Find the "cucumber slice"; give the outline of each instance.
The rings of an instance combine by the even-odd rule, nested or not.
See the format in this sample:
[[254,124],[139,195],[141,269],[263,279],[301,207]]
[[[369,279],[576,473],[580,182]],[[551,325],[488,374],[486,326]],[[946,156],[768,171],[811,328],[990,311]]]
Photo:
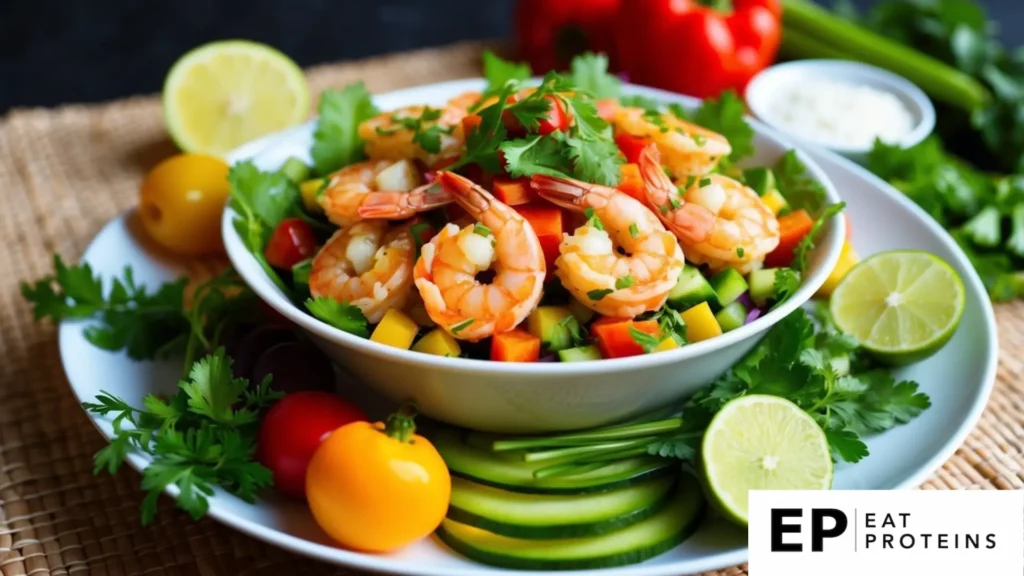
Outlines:
[[776,180],[774,174],[770,169],[763,167],[747,169],[743,173],[745,184],[756,192],[758,196],[763,196],[768,192],[777,190]]
[[439,538],[454,550],[472,559],[490,565],[513,569],[536,570],[568,570],[612,567],[638,563],[664,553],[682,542],[696,531],[704,514],[705,505],[701,490],[695,478],[685,473],[669,503],[652,516],[633,525],[602,535],[578,538],[531,540],[503,536],[448,519],[443,520],[437,532]]
[[582,326],[590,322],[596,314],[596,312],[586,306],[579,301],[572,297],[570,297],[567,307],[572,314]]
[[294,184],[299,184],[309,178],[311,170],[308,165],[297,157],[289,157],[279,170],[287,176]]
[[528,316],[527,323],[528,331],[540,339],[545,350],[549,352],[555,352],[572,347],[572,339],[568,328],[562,324],[563,319],[571,315],[570,309],[562,306],[539,306]]
[[726,268],[711,278],[709,284],[715,292],[717,305],[721,307],[727,306],[733,302],[748,290],[748,284],[741,274],[733,268]]
[[759,307],[764,307],[769,302],[775,299],[775,282],[776,268],[765,268],[752,271],[748,277],[750,298],[755,305]]
[[716,298],[715,291],[701,273],[698,268],[687,265],[683,269],[675,286],[670,290],[667,303],[672,308],[682,311],[706,301],[714,302]]
[[458,477],[452,478],[451,500],[447,515],[451,520],[507,536],[528,539],[569,538],[603,534],[635,523],[651,516],[668,502],[676,478],[664,476],[605,492],[574,495],[548,495],[524,494],[486,486]]
[[715,318],[723,332],[728,332],[744,325],[748,311],[741,302],[734,301],[720,310],[719,312],[715,314]]
[[496,453],[467,445],[457,431],[446,430],[430,437],[432,442],[444,460],[452,475],[462,477],[481,484],[516,492],[538,494],[575,494],[606,491],[643,481],[656,476],[672,473],[677,467],[669,460],[652,456],[641,456],[616,461],[584,473],[566,476],[533,477],[536,470],[560,463],[556,460],[533,462],[523,462],[520,454],[513,452]]
[[558,352],[560,362],[572,362],[598,360],[602,359],[599,349],[595,346],[589,345],[562,350]]

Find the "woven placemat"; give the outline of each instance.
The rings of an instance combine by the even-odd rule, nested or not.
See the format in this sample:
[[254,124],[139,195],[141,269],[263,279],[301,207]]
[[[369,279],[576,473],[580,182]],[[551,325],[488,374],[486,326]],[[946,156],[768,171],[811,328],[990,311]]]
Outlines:
[[[71,106],[50,110],[15,110],[0,121],[0,402],[0,575],[38,574],[157,575],[356,574],[287,553],[208,520],[193,522],[164,497],[155,525],[143,529],[139,522],[139,475],[127,468],[114,477],[92,475],[92,455],[105,444],[71,394],[59,360],[55,329],[34,322],[17,286],[20,280],[36,278],[51,271],[54,250],[74,261],[105,223],[134,204],[143,173],[176,150],[165,135],[158,98],[145,97],[92,106]],[[954,456],[923,487],[931,489],[1012,489],[1024,487],[1024,388],[1020,350],[1024,349],[1024,304],[1014,303],[996,308],[1002,351],[995,392],[978,428]],[[311,69],[308,76],[314,92],[362,79],[372,92],[477,75],[482,44],[470,43]],[[718,576],[746,574],[742,566],[714,573]]]

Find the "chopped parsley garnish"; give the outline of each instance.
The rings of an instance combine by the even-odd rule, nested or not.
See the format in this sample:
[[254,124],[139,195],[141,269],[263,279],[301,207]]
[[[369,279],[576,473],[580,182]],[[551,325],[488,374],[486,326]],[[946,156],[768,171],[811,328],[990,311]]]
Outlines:
[[671,206],[673,210],[679,209],[681,205],[679,201],[674,198],[670,196],[668,199]]
[[631,237],[635,239],[639,237],[639,233],[638,228],[636,223],[632,223],[629,227],[629,232]]
[[692,138],[694,142],[697,146],[702,147],[707,143],[707,138],[700,134],[693,134]]
[[627,288],[631,286],[636,282],[632,275],[627,274],[627,275],[617,279],[615,283],[616,289],[623,289]]
[[596,215],[594,209],[589,207],[584,210],[584,213],[587,219],[587,224],[599,230],[605,231],[605,227],[601,221]]
[[491,229],[485,225],[478,222],[474,224],[473,232],[478,235],[486,237],[491,236],[493,233]]
[[615,291],[612,289],[598,289],[596,290],[592,290],[587,293],[588,298],[594,301],[599,301],[608,295]]
[[704,187],[709,186],[712,182],[713,181],[709,178],[702,178],[699,182],[700,187]]
[[630,326],[629,331],[630,336],[636,343],[642,347],[645,353],[650,353],[659,345],[660,341],[657,336],[639,330],[633,326]]
[[737,257],[742,258],[744,257],[745,252],[743,248],[744,247],[737,247],[736,250]]
[[470,318],[466,320],[455,325],[449,328],[452,334],[457,334],[461,331],[467,328],[474,323],[474,318]]

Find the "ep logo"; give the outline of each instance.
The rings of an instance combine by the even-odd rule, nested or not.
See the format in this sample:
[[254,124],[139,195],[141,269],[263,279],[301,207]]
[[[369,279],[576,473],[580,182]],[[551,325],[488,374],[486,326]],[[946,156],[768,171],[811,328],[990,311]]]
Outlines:
[[[771,508],[770,513],[770,527],[771,533],[770,548],[772,552],[805,552],[804,539],[799,537],[804,533],[805,524],[809,533],[809,551],[814,552],[823,552],[825,540],[838,537],[845,533],[849,525],[849,520],[843,511],[833,508],[812,508],[807,515],[804,510],[799,508]],[[786,536],[792,534],[798,536]]]

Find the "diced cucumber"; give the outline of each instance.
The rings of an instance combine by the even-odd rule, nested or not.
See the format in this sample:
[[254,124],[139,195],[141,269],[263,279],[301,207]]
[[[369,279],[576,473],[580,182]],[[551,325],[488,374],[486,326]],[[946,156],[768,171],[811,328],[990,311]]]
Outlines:
[[280,168],[280,172],[284,173],[294,184],[299,184],[307,179],[310,174],[310,167],[297,157],[289,157]]
[[571,347],[573,343],[569,330],[562,322],[567,317],[571,315],[570,311],[567,307],[559,306],[539,306],[528,316],[527,323],[528,331],[541,340],[544,349],[550,352],[556,352]]
[[748,311],[742,303],[737,301],[733,301],[715,314],[715,318],[723,332],[728,332],[744,325]]
[[672,308],[682,311],[706,301],[714,302],[716,298],[715,291],[701,273],[698,268],[687,265],[683,269],[675,286],[670,290],[667,303]]
[[548,495],[526,494],[490,487],[457,477],[452,478],[451,497],[447,517],[455,521],[506,536],[528,539],[569,538],[602,534],[636,523],[656,513],[669,499],[676,478],[664,476],[605,492],[573,495]]
[[774,174],[769,168],[761,167],[746,169],[743,173],[744,180],[747,186],[754,190],[760,197],[771,191],[776,191],[777,187]]
[[759,307],[763,307],[771,301],[775,299],[775,284],[776,268],[765,268],[752,271],[748,276],[749,292],[752,302]]
[[727,306],[733,302],[748,290],[748,284],[741,274],[733,268],[726,268],[711,278],[709,282],[716,295],[716,302],[718,307],[723,307]]
[[668,504],[649,518],[612,532],[590,537],[529,540],[504,536],[469,526],[450,519],[444,519],[436,534],[452,549],[470,558],[486,564],[512,569],[531,570],[569,570],[611,567],[638,563],[661,554],[682,542],[696,531],[704,515],[705,503],[698,482],[689,474],[683,474],[680,482]]
[[570,312],[577,320],[581,325],[585,325],[593,319],[596,314],[596,312],[592,310],[571,296],[567,306]]
[[523,462],[521,453],[509,452],[497,453],[467,445],[458,431],[446,430],[432,436],[431,440],[453,475],[469,479],[481,484],[517,492],[541,494],[575,494],[604,491],[639,482],[658,475],[671,473],[676,467],[669,460],[651,456],[641,456],[613,462],[605,466],[576,475],[535,478],[534,471],[558,463],[558,461]]
[[573,362],[598,360],[602,359],[599,349],[593,345],[588,345],[562,350],[558,352],[560,362]]

